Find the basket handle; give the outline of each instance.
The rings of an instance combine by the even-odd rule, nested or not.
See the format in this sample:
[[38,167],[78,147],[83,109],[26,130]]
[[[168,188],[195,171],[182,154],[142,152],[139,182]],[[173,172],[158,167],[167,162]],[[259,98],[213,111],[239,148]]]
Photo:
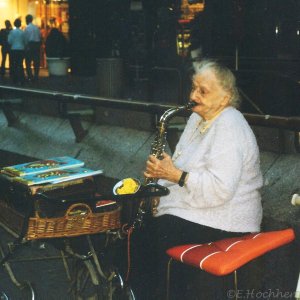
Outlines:
[[[67,217],[70,216],[76,216],[80,215],[83,216],[91,214],[92,212],[91,208],[86,204],[84,203],[75,203],[70,206],[66,212],[65,216]],[[85,211],[79,210],[79,208],[84,208]]]

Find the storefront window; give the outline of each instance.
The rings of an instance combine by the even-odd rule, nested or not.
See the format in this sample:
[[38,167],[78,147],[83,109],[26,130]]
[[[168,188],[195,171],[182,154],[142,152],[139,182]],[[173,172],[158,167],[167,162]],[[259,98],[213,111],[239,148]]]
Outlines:
[[61,31],[68,37],[69,31],[69,8],[68,1],[64,0],[29,0],[28,5],[29,9],[34,11],[30,12],[35,16],[36,24],[40,27],[42,31],[48,33],[51,28],[57,28]]
[[41,66],[45,68],[46,64],[45,43],[47,36],[52,28],[56,28],[60,30],[68,39],[69,35],[69,6],[68,1],[64,0],[28,0],[28,12],[34,16],[34,23],[40,28],[42,36]]
[[181,16],[178,21],[177,36],[176,45],[177,43],[177,54],[180,56],[185,57],[188,55],[191,44],[191,25],[193,21],[198,14],[204,10],[205,4],[205,0],[182,0],[181,5]]

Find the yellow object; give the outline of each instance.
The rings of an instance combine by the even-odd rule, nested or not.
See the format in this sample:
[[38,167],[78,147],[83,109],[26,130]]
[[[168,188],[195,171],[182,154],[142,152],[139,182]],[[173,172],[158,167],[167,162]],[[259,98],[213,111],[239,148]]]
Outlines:
[[122,180],[122,184],[120,187],[116,189],[116,194],[120,195],[121,194],[132,194],[136,192],[139,188],[140,185],[138,181],[132,178],[126,178]]

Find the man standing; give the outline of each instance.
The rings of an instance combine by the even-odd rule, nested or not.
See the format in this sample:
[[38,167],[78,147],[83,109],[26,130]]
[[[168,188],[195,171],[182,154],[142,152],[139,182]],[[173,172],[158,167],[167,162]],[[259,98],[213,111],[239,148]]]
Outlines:
[[[24,31],[25,33],[26,46],[25,59],[27,76],[29,81],[36,81],[38,80],[40,64],[40,54],[41,38],[41,34],[39,29],[36,25],[32,24],[33,19],[32,15],[28,14],[25,19],[27,25]],[[33,61],[34,73],[33,75],[31,68],[31,64]]]
[[25,38],[25,33],[20,29],[21,25],[21,21],[18,17],[14,22],[15,29],[11,30],[8,36],[8,42],[10,46],[10,52],[11,68],[10,70],[11,76],[13,83],[20,84],[22,85],[24,82],[24,72],[23,68],[24,50],[26,45]]
[[10,50],[10,46],[8,42],[8,35],[11,30],[12,30],[12,26],[9,20],[5,20],[5,28],[1,29],[0,34],[0,43],[2,47],[1,50],[2,57],[1,66],[1,75],[4,76],[5,74],[5,70],[6,60],[8,56],[9,64],[10,67],[10,59],[9,54]]

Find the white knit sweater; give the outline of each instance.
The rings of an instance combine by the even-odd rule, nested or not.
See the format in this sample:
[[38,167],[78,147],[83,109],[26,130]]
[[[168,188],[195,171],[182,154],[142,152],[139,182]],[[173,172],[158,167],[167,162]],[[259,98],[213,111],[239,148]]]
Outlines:
[[177,216],[192,222],[231,232],[252,232],[259,231],[262,215],[261,197],[258,190],[262,185],[262,178],[260,170],[259,152],[255,137],[250,127],[241,113],[232,107],[228,107],[218,116],[204,133],[200,132],[199,128],[202,118],[197,114],[193,113],[189,119],[185,129],[177,145],[173,158],[174,163],[179,169],[189,172],[189,176],[184,188],[163,179],[158,182],[170,189],[170,194],[160,199],[157,216],[168,214]]

